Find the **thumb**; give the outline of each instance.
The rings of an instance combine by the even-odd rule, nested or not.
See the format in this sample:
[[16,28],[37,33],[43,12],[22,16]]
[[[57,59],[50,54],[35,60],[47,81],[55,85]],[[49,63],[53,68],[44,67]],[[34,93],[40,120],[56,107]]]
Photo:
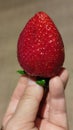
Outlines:
[[35,81],[29,78],[28,83],[28,87],[27,85],[25,92],[24,90],[24,94],[19,103],[16,111],[13,118],[12,118],[16,124],[17,120],[18,121],[22,123],[23,121],[23,125],[25,123],[36,121],[35,120],[39,107],[39,105],[43,96],[43,87],[42,87],[37,84],[36,83]]

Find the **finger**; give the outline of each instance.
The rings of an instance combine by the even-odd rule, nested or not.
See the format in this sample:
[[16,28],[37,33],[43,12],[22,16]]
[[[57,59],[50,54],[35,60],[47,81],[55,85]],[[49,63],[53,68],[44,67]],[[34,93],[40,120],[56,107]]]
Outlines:
[[13,96],[12,94],[11,100],[9,104],[8,108],[5,114],[3,121],[3,126],[5,126],[10,118],[12,117],[15,111],[20,99],[22,96],[27,85],[28,79],[27,77],[23,76],[21,76],[18,82],[17,86],[14,91]]
[[[47,93],[46,98],[43,103],[41,101],[42,105],[40,103],[40,107],[38,115],[42,118],[44,118],[48,119],[49,108],[50,96],[50,92],[48,92],[48,95]],[[62,68],[59,74],[60,79],[63,84],[64,88],[65,88],[68,81],[69,75],[68,76],[68,71],[64,68]],[[55,89],[53,92],[56,91]],[[50,79],[52,80],[54,78]],[[51,82],[52,82],[53,81],[51,81]],[[53,85],[52,84],[52,86],[53,86]],[[57,89],[57,91],[58,91],[58,90]],[[55,93],[56,95],[56,92]],[[41,108],[42,108],[42,109],[41,110]]]
[[21,76],[18,82],[17,87],[16,87],[11,99],[15,99],[20,100],[20,99],[23,95],[25,89],[26,89],[28,81],[29,78],[26,76]]
[[48,120],[53,123],[59,126],[66,127],[67,125],[66,108],[65,96],[64,91],[64,86],[67,82],[67,76],[64,80],[64,81],[63,83],[61,79],[62,78],[63,78],[62,75],[65,76],[66,72],[65,74],[65,70],[62,74],[61,77],[61,78],[60,77],[58,76],[55,77],[50,80],[49,85],[50,98],[49,107],[50,105],[49,109],[49,113]]
[[30,79],[29,78],[28,85],[28,86],[25,91],[24,94],[19,103],[15,114],[14,115],[12,122],[14,122],[14,123],[17,127],[19,123],[23,125],[26,123],[27,125],[27,122],[31,122],[35,121],[36,116],[38,111],[39,105],[43,96],[43,88],[37,84],[36,83],[34,80]]
[[[64,90],[68,81],[69,77],[68,71],[64,68],[62,68],[60,72],[58,78],[59,76],[61,81],[62,81],[64,88]],[[48,93],[47,96],[47,101],[49,102],[50,97],[50,93]],[[50,79],[52,80],[54,78]],[[51,82],[52,82],[53,81],[51,81]]]

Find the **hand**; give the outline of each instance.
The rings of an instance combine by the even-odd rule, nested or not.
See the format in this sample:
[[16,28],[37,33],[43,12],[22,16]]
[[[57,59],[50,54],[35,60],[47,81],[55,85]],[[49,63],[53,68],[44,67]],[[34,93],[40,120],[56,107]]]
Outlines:
[[49,92],[43,96],[44,95],[44,91],[43,87],[40,86],[36,84],[35,79],[31,79],[31,78],[25,76],[21,76],[21,77],[15,90],[12,96],[11,101],[7,110],[6,114],[5,114],[3,122],[4,130],[68,130],[67,117],[66,106],[65,95],[64,90],[66,86],[68,78],[68,74],[66,69],[63,69],[59,76],[53,77],[49,82]]

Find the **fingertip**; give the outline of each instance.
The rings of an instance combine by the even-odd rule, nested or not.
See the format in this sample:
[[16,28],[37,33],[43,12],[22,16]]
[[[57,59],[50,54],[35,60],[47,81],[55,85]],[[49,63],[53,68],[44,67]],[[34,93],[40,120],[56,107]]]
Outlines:
[[39,102],[40,100],[41,102],[41,98],[42,100],[44,90],[42,86],[38,85],[36,82],[36,78],[34,77],[29,77],[27,88],[27,93],[30,93],[32,96],[37,98]]
[[11,99],[15,99],[20,100],[21,96],[22,97],[25,90],[27,86],[28,80],[28,78],[27,77],[22,75],[22,77],[21,75],[18,81],[17,85],[12,95]]
[[36,97],[40,99],[40,96],[42,99],[43,91],[43,87],[37,84],[36,81],[36,77],[33,76],[31,77],[32,76],[22,75],[19,80],[18,85],[18,86],[22,86],[20,87],[25,86],[26,88],[26,90],[28,94],[33,95],[35,96],[36,94]]
[[55,76],[57,77],[54,77],[50,80],[49,85],[49,90],[52,97],[56,98],[57,96],[57,98],[63,95],[64,93],[64,87],[62,82],[59,76]]
[[49,87],[52,88],[50,87],[55,87],[59,85],[59,84],[62,85],[62,82],[59,76],[54,76],[56,77],[51,78],[49,82]]
[[26,80],[27,82],[28,78],[28,77],[24,75],[22,75],[19,77],[19,81],[17,81],[21,83],[21,84],[25,83]]
[[62,69],[59,75],[64,85],[65,87],[69,79],[69,74],[67,69],[63,68]]

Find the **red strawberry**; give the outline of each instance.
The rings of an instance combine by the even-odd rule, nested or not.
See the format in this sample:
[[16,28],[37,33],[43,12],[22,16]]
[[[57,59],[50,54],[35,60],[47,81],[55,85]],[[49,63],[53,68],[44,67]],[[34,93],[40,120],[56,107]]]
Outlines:
[[55,25],[51,19],[47,14],[43,12],[38,12],[40,13],[35,14],[35,16],[30,19],[24,28],[19,37],[17,49],[17,52],[18,60],[23,69],[29,74],[33,76],[47,77],[51,77],[57,75],[61,68],[63,64],[64,60],[64,47],[62,39],[60,34]]

